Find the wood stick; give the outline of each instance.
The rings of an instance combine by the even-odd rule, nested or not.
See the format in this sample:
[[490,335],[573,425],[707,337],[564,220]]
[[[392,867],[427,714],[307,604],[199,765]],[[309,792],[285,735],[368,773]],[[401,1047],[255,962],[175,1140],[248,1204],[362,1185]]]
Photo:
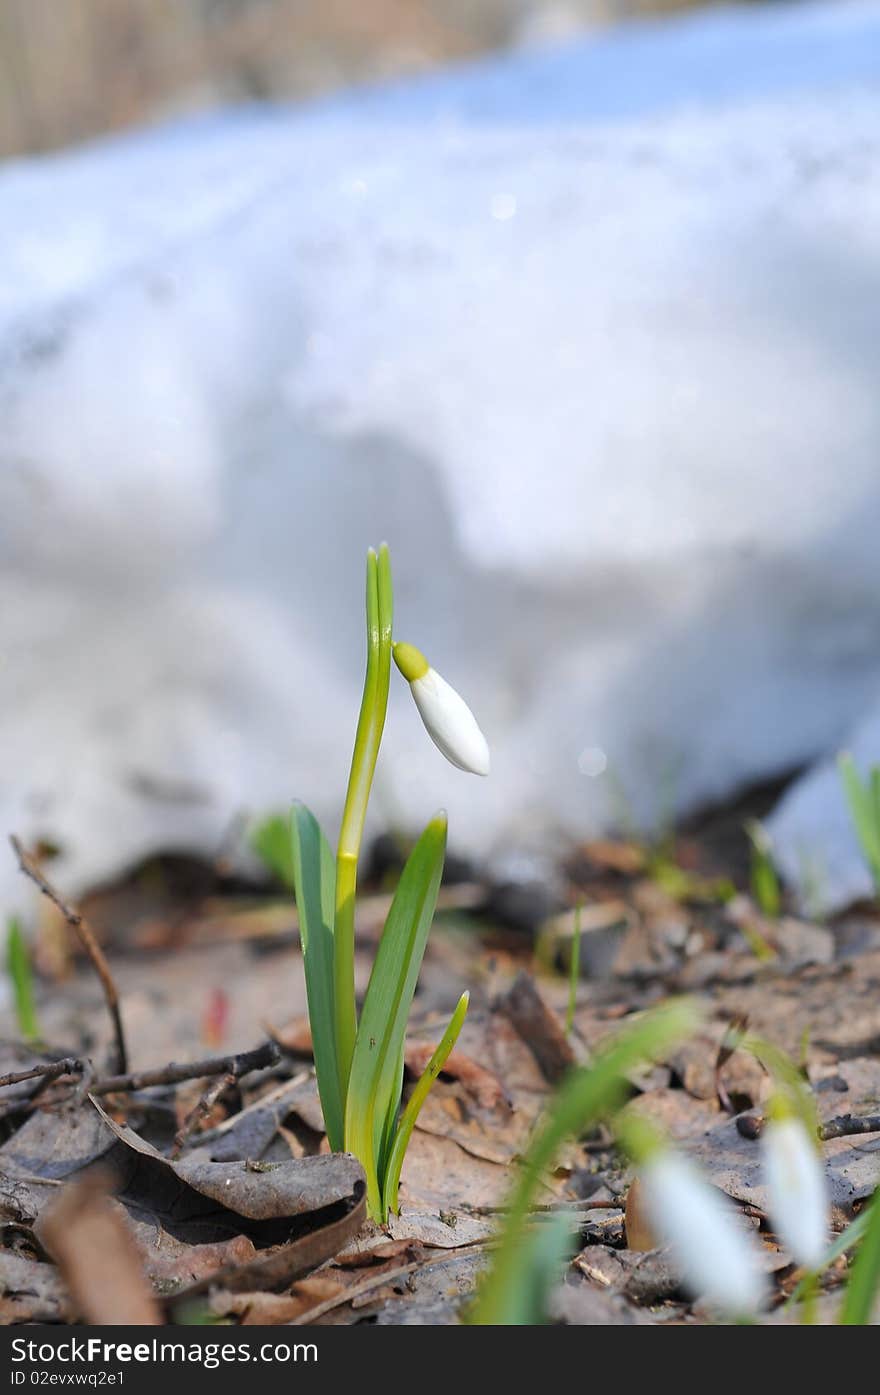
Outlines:
[[115,1047],[115,1067],[118,1072],[125,1072],[128,1067],[128,1059],[117,990],[106,959],[91,929],[81,913],[67,903],[50,883],[31,856],[27,854],[16,836],[11,834],[10,842],[19,862],[20,869],[59,910],[78,938],[100,980],[113,1027]]

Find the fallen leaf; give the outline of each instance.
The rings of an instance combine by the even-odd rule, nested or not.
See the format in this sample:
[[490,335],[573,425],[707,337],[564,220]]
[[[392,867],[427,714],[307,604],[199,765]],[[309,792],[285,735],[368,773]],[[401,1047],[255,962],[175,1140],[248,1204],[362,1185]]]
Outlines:
[[11,1325],[21,1323],[52,1323],[73,1321],[76,1315],[69,1293],[54,1264],[3,1249],[0,1253],[0,1325]]
[[331,1277],[316,1276],[294,1284],[289,1293],[281,1294],[262,1292],[249,1292],[233,1293],[215,1290],[210,1294],[209,1304],[211,1312],[219,1317],[239,1317],[243,1326],[270,1326],[290,1323],[317,1304],[341,1293],[345,1286]]
[[[444,1063],[442,1074],[459,1080],[473,1096],[482,1108],[492,1110],[508,1103],[508,1095],[504,1085],[495,1074],[473,1060],[462,1051],[453,1050]],[[404,1060],[408,1071],[417,1078],[425,1071],[437,1044],[409,1041],[406,1046]]]
[[127,1223],[124,1210],[108,1198],[108,1177],[92,1172],[88,1176],[69,1183],[41,1219],[38,1230],[39,1237],[56,1262],[71,1292],[77,1312],[85,1322],[98,1325],[159,1325],[162,1320],[158,1307],[144,1277],[140,1255]]
[[529,1048],[548,1082],[557,1084],[575,1062],[575,1054],[559,1019],[544,1001],[531,975],[522,970],[505,994],[496,1002],[496,1009],[507,1017],[519,1035]]
[[[362,1166],[351,1155],[323,1155],[287,1160],[256,1169],[244,1159],[214,1160],[209,1146],[200,1146],[178,1160],[170,1160],[128,1127],[114,1122],[94,1099],[92,1104],[118,1143],[118,1150],[108,1158],[117,1171],[116,1193],[130,1211],[159,1236],[171,1235],[171,1267],[166,1279],[175,1287],[174,1299],[203,1292],[214,1282],[233,1290],[276,1290],[314,1269],[337,1253],[362,1226],[365,1213],[365,1187]],[[227,1243],[227,1248],[213,1251],[221,1266],[178,1287],[190,1256],[180,1245],[189,1246],[195,1262],[204,1246]]]

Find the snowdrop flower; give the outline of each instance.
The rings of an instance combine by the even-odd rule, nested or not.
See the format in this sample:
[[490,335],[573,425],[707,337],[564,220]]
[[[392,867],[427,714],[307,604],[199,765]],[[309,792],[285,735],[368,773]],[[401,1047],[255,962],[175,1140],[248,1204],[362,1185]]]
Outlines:
[[488,744],[470,709],[459,694],[430,666],[421,652],[410,644],[398,642],[393,645],[393,655],[398,668],[409,683],[417,707],[426,729],[437,747],[452,764],[463,770],[482,776],[489,775],[490,759]]
[[764,1174],[768,1190],[768,1211],[780,1238],[798,1264],[810,1270],[818,1268],[826,1249],[828,1233],[828,1195],[822,1159],[802,1119],[777,1106],[777,1113],[767,1121],[761,1137],[761,1148]]
[[765,1286],[756,1251],[739,1224],[732,1206],[709,1184],[686,1158],[663,1145],[651,1150],[639,1169],[642,1202],[652,1231],[671,1250],[691,1291],[731,1316],[748,1316],[761,1307]]

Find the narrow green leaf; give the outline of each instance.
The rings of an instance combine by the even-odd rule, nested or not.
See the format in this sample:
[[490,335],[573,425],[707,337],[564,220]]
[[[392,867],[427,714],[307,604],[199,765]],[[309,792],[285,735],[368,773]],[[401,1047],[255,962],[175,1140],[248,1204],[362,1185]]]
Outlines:
[[809,1137],[818,1143],[819,1127],[815,1098],[806,1079],[796,1064],[787,1053],[773,1043],[752,1034],[745,1034],[739,1040],[739,1048],[749,1052],[761,1063],[806,1129]]
[[527,1249],[529,1214],[544,1172],[550,1167],[563,1140],[576,1135],[618,1108],[626,1096],[628,1072],[690,1034],[699,1023],[699,1011],[690,1000],[675,1000],[643,1016],[636,1024],[618,1034],[598,1055],[591,1066],[572,1071],[561,1084],[549,1107],[547,1118],[528,1149],[510,1201],[510,1209],[491,1270],[481,1285],[469,1320],[479,1325],[510,1325],[512,1315],[520,1311],[518,1291],[523,1281],[521,1267]]
[[381,1147],[389,1112],[395,1108],[400,1089],[399,1067],[408,1017],[435,908],[445,855],[446,819],[441,815],[431,821],[417,842],[406,863],[380,940],[362,1010],[352,1061],[345,1115],[345,1145],[363,1163],[367,1178],[368,1208],[373,1219],[383,1219],[382,1187],[379,1169]]
[[852,820],[863,852],[876,884],[880,889],[880,820],[877,815],[877,800],[880,796],[875,793],[875,784],[873,771],[868,784],[863,782],[850,754],[844,753],[839,757],[838,765]]
[[822,1274],[842,1255],[855,1246],[863,1237],[866,1232],[872,1209],[868,1205],[844,1231],[837,1235],[826,1251],[816,1270],[803,1276],[784,1305],[787,1308],[804,1301],[807,1295],[811,1279]]
[[758,820],[748,820],[744,826],[752,847],[750,878],[752,894],[756,903],[765,916],[771,919],[778,919],[781,910],[782,897],[779,879],[773,862],[771,842],[766,830]]
[[539,1221],[526,1237],[519,1269],[519,1282],[510,1292],[510,1304],[502,1325],[536,1326],[546,1324],[549,1319],[549,1301],[552,1290],[563,1277],[566,1264],[575,1248],[577,1233],[577,1219],[562,1211]]
[[880,1188],[878,1188],[870,1205],[866,1231],[854,1261],[851,1276],[848,1283],[840,1322],[846,1325],[869,1325],[880,1286]]
[[335,1153],[344,1147],[344,1103],[341,1091],[334,1018],[333,925],[335,888],[335,865],[332,851],[315,818],[304,805],[295,804],[291,816],[292,865],[303,955],[311,1032],[318,1087],[330,1146]]
[[466,1015],[470,994],[466,991],[461,996],[446,1031],[415,1086],[398,1125],[384,1174],[384,1212],[397,1211],[399,1181],[403,1162],[410,1139],[421,1109],[435,1080],[440,1073],[459,1036]]
[[870,824],[873,836],[872,845],[875,855],[873,870],[875,880],[880,890],[880,767],[872,766],[869,777]]
[[8,920],[7,945],[7,969],[12,982],[17,1022],[23,1041],[35,1041],[41,1037],[35,1008],[32,970],[27,946],[18,921],[13,917]]
[[289,819],[282,814],[272,814],[263,819],[252,831],[250,841],[253,849],[267,867],[288,890],[295,892],[293,854]]
[[399,1121],[405,1069],[405,1039],[401,1046],[394,1078],[394,1084],[390,1093],[384,1119],[378,1132],[375,1154],[376,1158],[377,1174],[381,1181],[385,1176]]

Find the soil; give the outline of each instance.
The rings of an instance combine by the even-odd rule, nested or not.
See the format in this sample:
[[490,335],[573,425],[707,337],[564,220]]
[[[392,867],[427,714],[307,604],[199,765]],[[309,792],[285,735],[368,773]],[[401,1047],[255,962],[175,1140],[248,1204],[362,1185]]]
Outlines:
[[[96,890],[80,907],[101,943],[119,999],[128,1071],[152,1076],[118,1082],[118,1044],[100,980],[58,908],[45,899],[37,946],[39,1045],[23,1044],[9,1015],[1,1027],[0,1075],[19,1074],[70,1058],[68,1072],[7,1083],[0,1093],[0,1322],[229,1321],[236,1323],[458,1323],[488,1258],[523,1151],[561,1075],[589,1058],[631,1016],[675,993],[696,995],[707,1013],[699,1035],[632,1076],[633,1101],[685,1147],[759,1237],[774,1296],[768,1321],[797,1321],[797,1309],[785,1303],[800,1277],[767,1219],[756,1143],[771,1082],[751,1054],[722,1048],[732,1024],[741,1024],[790,1053],[802,1068],[829,1136],[824,1144],[835,1230],[847,1226],[880,1181],[880,1132],[854,1132],[842,1119],[880,1116],[880,918],[872,906],[855,907],[832,923],[814,923],[786,908],[773,920],[761,914],[748,893],[747,843],[729,819],[717,815],[691,827],[661,855],[620,839],[574,850],[553,887],[494,887],[461,863],[445,886],[416,997],[407,1050],[407,1090],[423,1068],[462,989],[471,990],[471,1007],[458,1044],[422,1111],[403,1170],[400,1213],[383,1229],[366,1223],[358,1164],[328,1152],[314,1080],[295,912],[283,888],[251,885],[229,874],[226,857],[212,867],[176,855],[155,860],[116,885]],[[714,1315],[689,1299],[666,1251],[628,1249],[624,1210],[631,1175],[605,1127],[566,1144],[543,1188],[535,1225],[560,1208],[570,1216],[575,1252],[550,1300],[550,1319],[565,1324],[706,1323]],[[385,844],[359,902],[357,980],[363,992],[396,869]],[[827,1270],[816,1310],[822,1321],[835,1321],[846,1257]],[[577,905],[581,905],[581,969],[569,1032],[569,959]],[[187,1079],[171,1063],[202,1063]]]

